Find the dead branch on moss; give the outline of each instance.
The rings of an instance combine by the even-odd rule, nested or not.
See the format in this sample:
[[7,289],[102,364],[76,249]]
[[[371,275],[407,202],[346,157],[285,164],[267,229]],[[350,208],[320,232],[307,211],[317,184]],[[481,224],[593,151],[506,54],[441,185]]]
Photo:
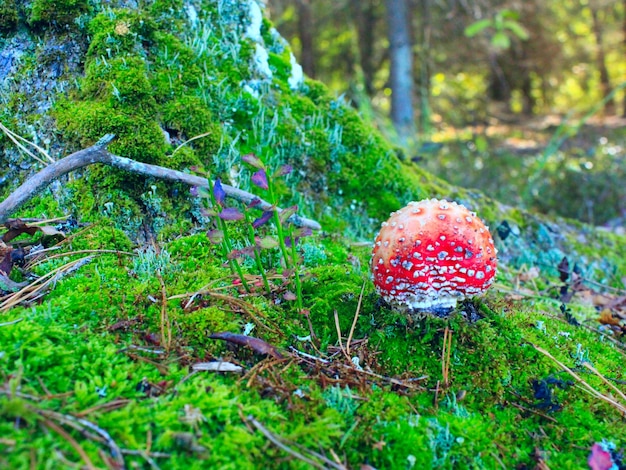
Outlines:
[[0,298],[0,312],[5,312],[17,305],[26,301],[33,302],[43,296],[47,287],[73,272],[93,260],[93,256],[86,257],[71,261],[53,270],[38,278],[16,292]]
[[[6,222],[12,214],[33,197],[44,189],[53,181],[68,173],[93,164],[100,163],[133,173],[165,180],[180,182],[191,186],[209,188],[206,178],[199,177],[163,167],[139,162],[110,153],[106,148],[113,139],[114,135],[108,134],[94,145],[69,155],[49,165],[28,179],[3,201],[0,204],[0,223]],[[250,193],[226,184],[221,184],[227,196],[247,204],[258,198],[261,202],[256,207],[261,210],[273,210],[272,204]],[[295,215],[289,218],[296,225],[317,230],[321,229],[320,224],[316,221]],[[275,209],[279,212],[283,210],[279,208]]]

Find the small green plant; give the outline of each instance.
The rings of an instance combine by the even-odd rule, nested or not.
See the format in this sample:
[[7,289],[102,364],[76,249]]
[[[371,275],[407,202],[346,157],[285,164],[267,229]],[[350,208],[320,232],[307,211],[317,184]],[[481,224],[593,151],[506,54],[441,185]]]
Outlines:
[[[248,154],[241,159],[258,170],[251,177],[251,182],[259,188],[267,192],[267,196],[270,206],[262,205],[260,198],[255,198],[241,210],[235,207],[227,207],[225,203],[226,193],[219,177],[213,181],[207,176],[209,189],[197,188],[196,193],[208,202],[203,214],[214,219],[216,226],[206,233],[212,243],[221,246],[223,257],[227,259],[233,273],[237,275],[238,281],[248,293],[252,290],[242,268],[239,258],[246,256],[251,258],[262,280],[266,293],[271,295],[272,289],[262,255],[263,250],[278,249],[283,268],[282,275],[284,279],[291,279],[296,293],[288,292],[284,295],[285,300],[296,300],[298,312],[303,311],[302,290],[300,275],[301,257],[297,248],[299,238],[310,235],[311,229],[294,226],[290,219],[296,214],[298,207],[294,206],[280,210],[277,205],[278,199],[273,179],[288,175],[292,170],[290,165],[281,166],[268,178],[266,166],[259,158],[252,154]],[[244,246],[240,249],[235,243],[227,225],[226,221],[243,221]],[[276,236],[261,233],[259,229],[272,220]],[[254,218],[251,211],[262,206],[263,210],[261,216]]]
[[230,220],[239,220],[243,217],[237,208],[224,207],[226,195],[224,191],[219,178],[212,182],[209,176],[207,179],[209,190],[207,191],[202,188],[197,188],[197,194],[202,197],[208,202],[208,207],[203,211],[203,215],[213,218],[216,222],[217,228],[209,231],[207,235],[210,241],[221,246],[223,255],[227,260],[233,274],[237,274],[241,284],[248,293],[250,289],[245,278],[242,268],[236,257],[230,255],[234,252],[233,244],[225,221]]
[[494,18],[486,18],[475,22],[466,27],[464,33],[466,37],[471,38],[484,31],[488,30],[492,31],[490,42],[493,47],[498,50],[505,50],[510,48],[511,44],[511,35],[522,40],[527,40],[529,37],[528,31],[519,23],[519,13],[506,9],[496,12]]
[[273,179],[288,175],[292,170],[291,165],[281,165],[274,173],[272,178],[268,178],[266,167],[260,159],[251,153],[241,158],[258,170],[251,177],[251,182],[268,193],[268,201],[272,204],[273,210],[263,213],[266,218],[272,217],[276,230],[278,243],[286,271],[283,273],[288,277],[291,273],[296,292],[297,309],[301,313],[303,309],[302,290],[300,275],[300,257],[297,250],[297,243],[300,238],[311,234],[311,229],[303,227],[296,228],[289,219],[296,214],[298,207],[294,206],[278,211],[277,206],[278,198]]

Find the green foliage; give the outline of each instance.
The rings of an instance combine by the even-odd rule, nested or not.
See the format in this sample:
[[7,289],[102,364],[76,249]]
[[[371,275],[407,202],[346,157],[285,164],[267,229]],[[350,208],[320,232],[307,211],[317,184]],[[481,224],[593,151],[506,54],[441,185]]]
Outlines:
[[0,0],[0,33],[6,34],[10,33],[16,29],[19,21],[19,12],[17,2],[16,0]]
[[517,21],[520,15],[516,12],[506,9],[497,12],[492,19],[483,19],[475,22],[466,27],[464,33],[466,37],[471,38],[491,28],[492,32],[490,43],[496,49],[508,49],[511,45],[510,34],[522,40],[526,40],[530,37],[528,31]]
[[36,27],[51,26],[57,28],[63,28],[70,27],[74,24],[76,17],[91,12],[91,6],[88,0],[35,0],[32,4],[29,22]]

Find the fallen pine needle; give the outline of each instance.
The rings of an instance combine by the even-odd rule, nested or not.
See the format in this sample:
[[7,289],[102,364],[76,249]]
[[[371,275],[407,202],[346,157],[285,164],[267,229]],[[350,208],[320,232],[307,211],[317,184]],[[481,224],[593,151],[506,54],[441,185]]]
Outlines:
[[323,461],[325,465],[322,464],[303,455],[299,452],[293,449],[283,442],[280,437],[273,434],[251,415],[247,416],[246,421],[259,431],[272,443],[277,447],[294,457],[318,469],[325,469],[328,467],[339,470],[346,470],[346,467],[338,464],[320,454],[312,452],[307,449],[302,450],[313,455]]

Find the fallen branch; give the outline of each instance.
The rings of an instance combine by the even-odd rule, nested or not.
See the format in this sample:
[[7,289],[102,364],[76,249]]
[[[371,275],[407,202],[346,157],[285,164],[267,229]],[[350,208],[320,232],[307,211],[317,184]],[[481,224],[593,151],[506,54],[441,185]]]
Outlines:
[[[54,180],[72,171],[94,164],[99,163],[112,166],[125,171],[167,180],[180,182],[192,186],[209,188],[206,178],[201,177],[155,165],[147,164],[112,154],[105,148],[113,139],[114,135],[108,134],[94,145],[69,155],[49,165],[28,179],[3,201],[0,204],[0,223],[6,222],[11,214],[44,189]],[[261,202],[256,207],[261,210],[271,210],[273,205],[253,194],[226,184],[221,184],[227,196],[247,204],[258,198]],[[321,229],[320,224],[316,221],[293,214],[289,219],[296,225],[317,230]],[[279,212],[283,210],[279,208],[275,209]]]

